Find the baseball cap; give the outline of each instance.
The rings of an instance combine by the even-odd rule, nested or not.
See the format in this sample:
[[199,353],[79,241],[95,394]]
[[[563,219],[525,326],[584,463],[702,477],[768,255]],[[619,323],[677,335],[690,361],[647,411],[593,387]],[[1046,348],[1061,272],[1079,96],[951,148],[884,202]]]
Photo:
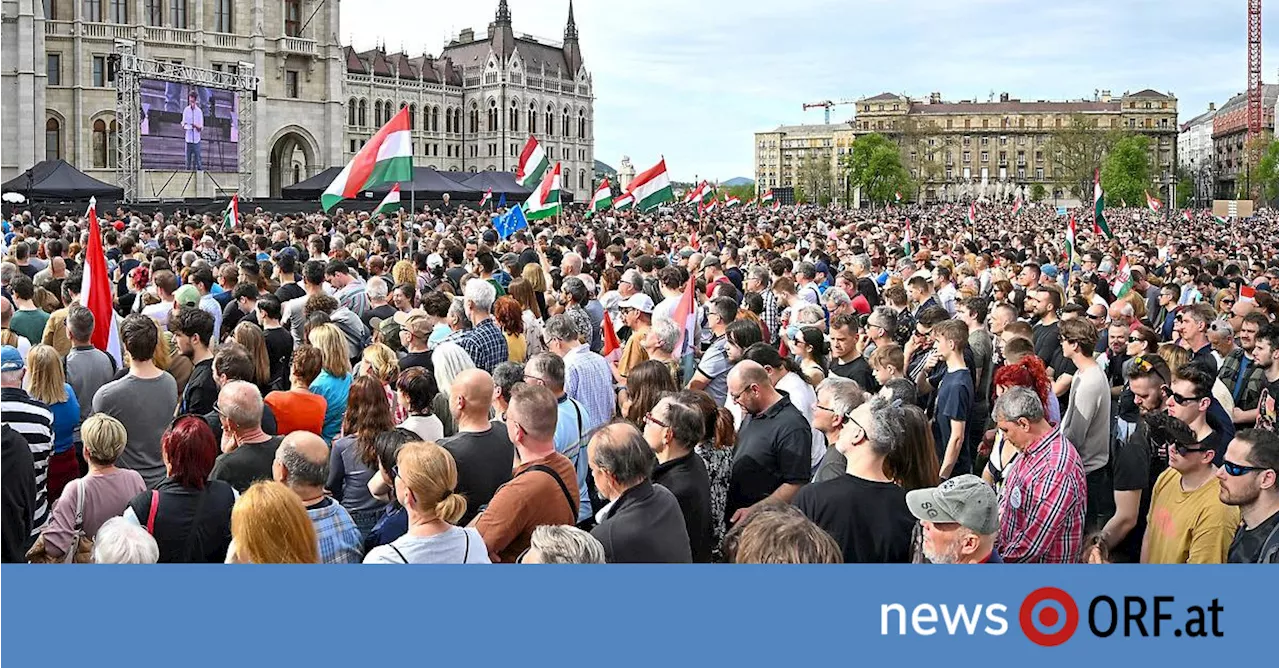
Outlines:
[[966,474],[947,480],[937,487],[907,491],[906,500],[908,508],[917,519],[937,523],[957,523],[981,535],[995,534],[999,528],[997,497],[993,489],[978,477],[970,474]]
[[188,284],[179,288],[174,294],[175,303],[181,306],[185,306],[192,307],[197,306],[200,300],[200,295],[194,285]]
[[519,258],[515,253],[508,252],[502,256],[500,260],[500,264],[507,266],[518,264]]
[[1058,276],[1058,270],[1056,266],[1050,263],[1046,263],[1040,267],[1041,273],[1051,279],[1056,279]]
[[374,318],[373,321],[377,321],[375,327],[379,330],[384,341],[388,341],[395,342],[398,346],[398,337],[401,326],[392,316],[381,320]]
[[717,255],[707,255],[701,260],[700,268],[705,269],[709,267],[720,267],[721,263]]
[[436,253],[431,253],[427,259],[427,264],[429,268],[435,268],[444,266],[444,262],[443,257]]
[[410,316],[403,325],[403,328],[410,332],[411,335],[419,338],[425,338],[430,336],[433,326],[426,316],[421,314],[415,314]]
[[824,261],[820,261],[816,263],[815,268],[816,272],[824,274],[830,277],[831,272],[828,264]]
[[653,300],[645,293],[639,292],[623,300],[618,305],[618,309],[632,308],[647,314],[652,314],[654,307]]
[[20,353],[16,347],[5,345],[0,349],[0,371],[7,372],[20,370],[25,368],[25,363]]

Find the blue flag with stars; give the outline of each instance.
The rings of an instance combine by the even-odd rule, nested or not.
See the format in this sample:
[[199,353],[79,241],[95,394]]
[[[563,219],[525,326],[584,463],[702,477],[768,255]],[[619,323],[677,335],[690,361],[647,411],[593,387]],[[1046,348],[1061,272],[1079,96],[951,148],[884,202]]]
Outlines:
[[502,208],[506,207],[507,203],[506,196],[505,192],[501,192],[497,205],[498,208]]
[[521,206],[517,205],[505,213],[493,218],[493,224],[501,239],[505,239],[517,231],[528,227],[528,222]]

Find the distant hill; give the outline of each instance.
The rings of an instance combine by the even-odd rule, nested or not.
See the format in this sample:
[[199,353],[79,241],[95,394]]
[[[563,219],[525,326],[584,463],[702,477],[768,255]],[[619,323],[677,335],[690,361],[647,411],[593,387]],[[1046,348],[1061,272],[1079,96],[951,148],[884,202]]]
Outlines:
[[597,177],[604,176],[615,177],[617,173],[616,169],[599,160],[594,160],[594,172]]
[[744,177],[736,177],[725,181],[720,184],[721,186],[732,187],[750,185],[754,184],[754,180]]

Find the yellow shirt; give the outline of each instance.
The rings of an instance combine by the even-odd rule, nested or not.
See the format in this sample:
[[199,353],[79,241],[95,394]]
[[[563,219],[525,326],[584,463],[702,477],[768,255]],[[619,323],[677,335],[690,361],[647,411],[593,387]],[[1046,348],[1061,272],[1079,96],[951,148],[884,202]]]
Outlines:
[[1239,509],[1219,501],[1219,480],[1214,477],[1197,489],[1187,492],[1181,488],[1182,474],[1170,467],[1159,476],[1153,488],[1151,507],[1148,516],[1146,563],[1168,564],[1183,563],[1225,563],[1234,532],[1240,521]]
[[527,342],[524,334],[515,335],[504,332],[508,347],[508,361],[523,364],[527,359]]
[[648,354],[640,344],[648,329],[633,331],[631,336],[624,345],[618,364],[618,372],[624,379],[634,367],[648,360]]

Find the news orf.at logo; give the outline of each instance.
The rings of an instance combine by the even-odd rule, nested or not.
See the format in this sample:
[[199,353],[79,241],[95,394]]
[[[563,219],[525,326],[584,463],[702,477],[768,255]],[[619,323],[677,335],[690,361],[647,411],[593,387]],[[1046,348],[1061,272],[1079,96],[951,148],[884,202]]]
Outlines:
[[1053,587],[1043,587],[1034,591],[1023,600],[1019,610],[1019,624],[1027,638],[1038,645],[1049,647],[1060,645],[1070,639],[1077,629],[1079,621],[1079,611],[1074,600],[1071,596],[1061,589]]

